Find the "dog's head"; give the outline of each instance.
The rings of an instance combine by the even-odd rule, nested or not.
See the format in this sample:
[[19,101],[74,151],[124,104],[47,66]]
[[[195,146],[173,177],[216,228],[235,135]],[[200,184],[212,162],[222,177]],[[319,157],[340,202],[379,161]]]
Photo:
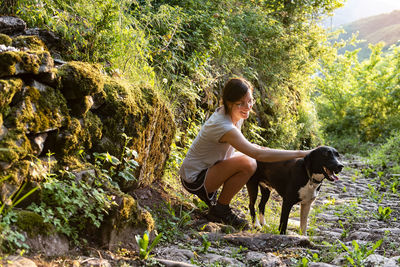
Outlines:
[[340,179],[335,175],[343,169],[344,165],[340,162],[339,158],[339,154],[336,149],[328,146],[320,146],[309,153],[304,159],[306,169],[309,176],[312,177],[315,175],[322,174],[323,178],[321,177],[320,182],[324,178],[333,181]]

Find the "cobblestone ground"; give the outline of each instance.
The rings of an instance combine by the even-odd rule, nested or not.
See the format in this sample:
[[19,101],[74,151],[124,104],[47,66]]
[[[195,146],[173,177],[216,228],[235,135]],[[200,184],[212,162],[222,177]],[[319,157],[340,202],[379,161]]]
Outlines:
[[[177,231],[169,229],[169,243],[160,243],[151,252],[151,258],[145,261],[140,261],[136,252],[115,254],[108,251],[96,251],[89,256],[68,258],[47,262],[37,258],[16,257],[2,261],[3,266],[164,266],[268,266],[383,266],[387,267],[400,266],[400,192],[397,173],[386,176],[370,168],[355,157],[345,160],[346,167],[339,176],[340,180],[334,183],[324,181],[321,192],[313,205],[309,218],[308,236],[298,235],[299,224],[298,213],[299,206],[295,206],[292,211],[287,235],[277,235],[274,223],[279,220],[280,208],[279,197],[274,193],[267,205],[274,211],[267,216],[274,221],[268,228],[237,231],[229,226],[207,222],[204,216],[206,211],[201,212],[194,205],[189,219],[177,215],[179,221],[174,221],[166,215],[163,221]],[[245,189],[240,192],[239,209],[246,210],[247,202],[247,194]],[[10,262],[14,263],[19,265],[9,265]]]
[[[210,223],[200,219],[191,226],[201,232],[202,238],[188,233],[185,237],[183,242],[166,247],[157,248],[156,255],[157,260],[167,266],[187,266],[191,265],[204,266],[400,266],[400,201],[399,186],[390,182],[390,177],[379,178],[380,174],[367,166],[355,158],[346,160],[346,167],[340,175],[340,180],[334,183],[325,181],[319,196],[313,205],[313,209],[309,217],[309,229],[307,238],[297,234],[299,217],[291,217],[289,230],[287,236],[274,235],[254,230],[225,234],[228,230],[221,225]],[[201,225],[206,225],[200,229]]]

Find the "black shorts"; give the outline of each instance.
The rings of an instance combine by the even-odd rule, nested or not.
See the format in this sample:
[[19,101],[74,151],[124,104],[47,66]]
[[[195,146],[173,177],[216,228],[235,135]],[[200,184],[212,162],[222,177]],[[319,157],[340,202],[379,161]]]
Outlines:
[[189,192],[196,195],[202,200],[209,206],[217,204],[216,203],[216,196],[217,192],[214,192],[208,193],[204,185],[205,179],[208,169],[205,169],[198,174],[195,181],[190,183],[185,181],[181,177],[181,181],[184,188]]

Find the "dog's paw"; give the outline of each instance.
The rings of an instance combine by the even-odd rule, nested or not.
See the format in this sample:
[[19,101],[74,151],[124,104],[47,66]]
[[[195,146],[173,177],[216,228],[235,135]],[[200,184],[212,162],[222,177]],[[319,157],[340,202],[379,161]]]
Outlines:
[[259,221],[258,218],[256,218],[254,224],[253,222],[253,227],[257,229],[258,228],[262,228],[262,226],[261,226]]
[[265,218],[262,214],[259,214],[259,222],[261,226],[262,226],[266,225]]

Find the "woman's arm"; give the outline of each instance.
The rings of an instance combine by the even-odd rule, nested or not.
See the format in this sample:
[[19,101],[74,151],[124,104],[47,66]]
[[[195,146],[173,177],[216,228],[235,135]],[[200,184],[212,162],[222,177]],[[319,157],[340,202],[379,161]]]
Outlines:
[[260,147],[249,142],[238,129],[235,128],[224,134],[220,140],[220,142],[225,142],[231,145],[237,150],[257,160],[265,162],[271,162],[282,161],[296,158],[305,157],[311,150],[288,150],[272,149],[268,148]]

